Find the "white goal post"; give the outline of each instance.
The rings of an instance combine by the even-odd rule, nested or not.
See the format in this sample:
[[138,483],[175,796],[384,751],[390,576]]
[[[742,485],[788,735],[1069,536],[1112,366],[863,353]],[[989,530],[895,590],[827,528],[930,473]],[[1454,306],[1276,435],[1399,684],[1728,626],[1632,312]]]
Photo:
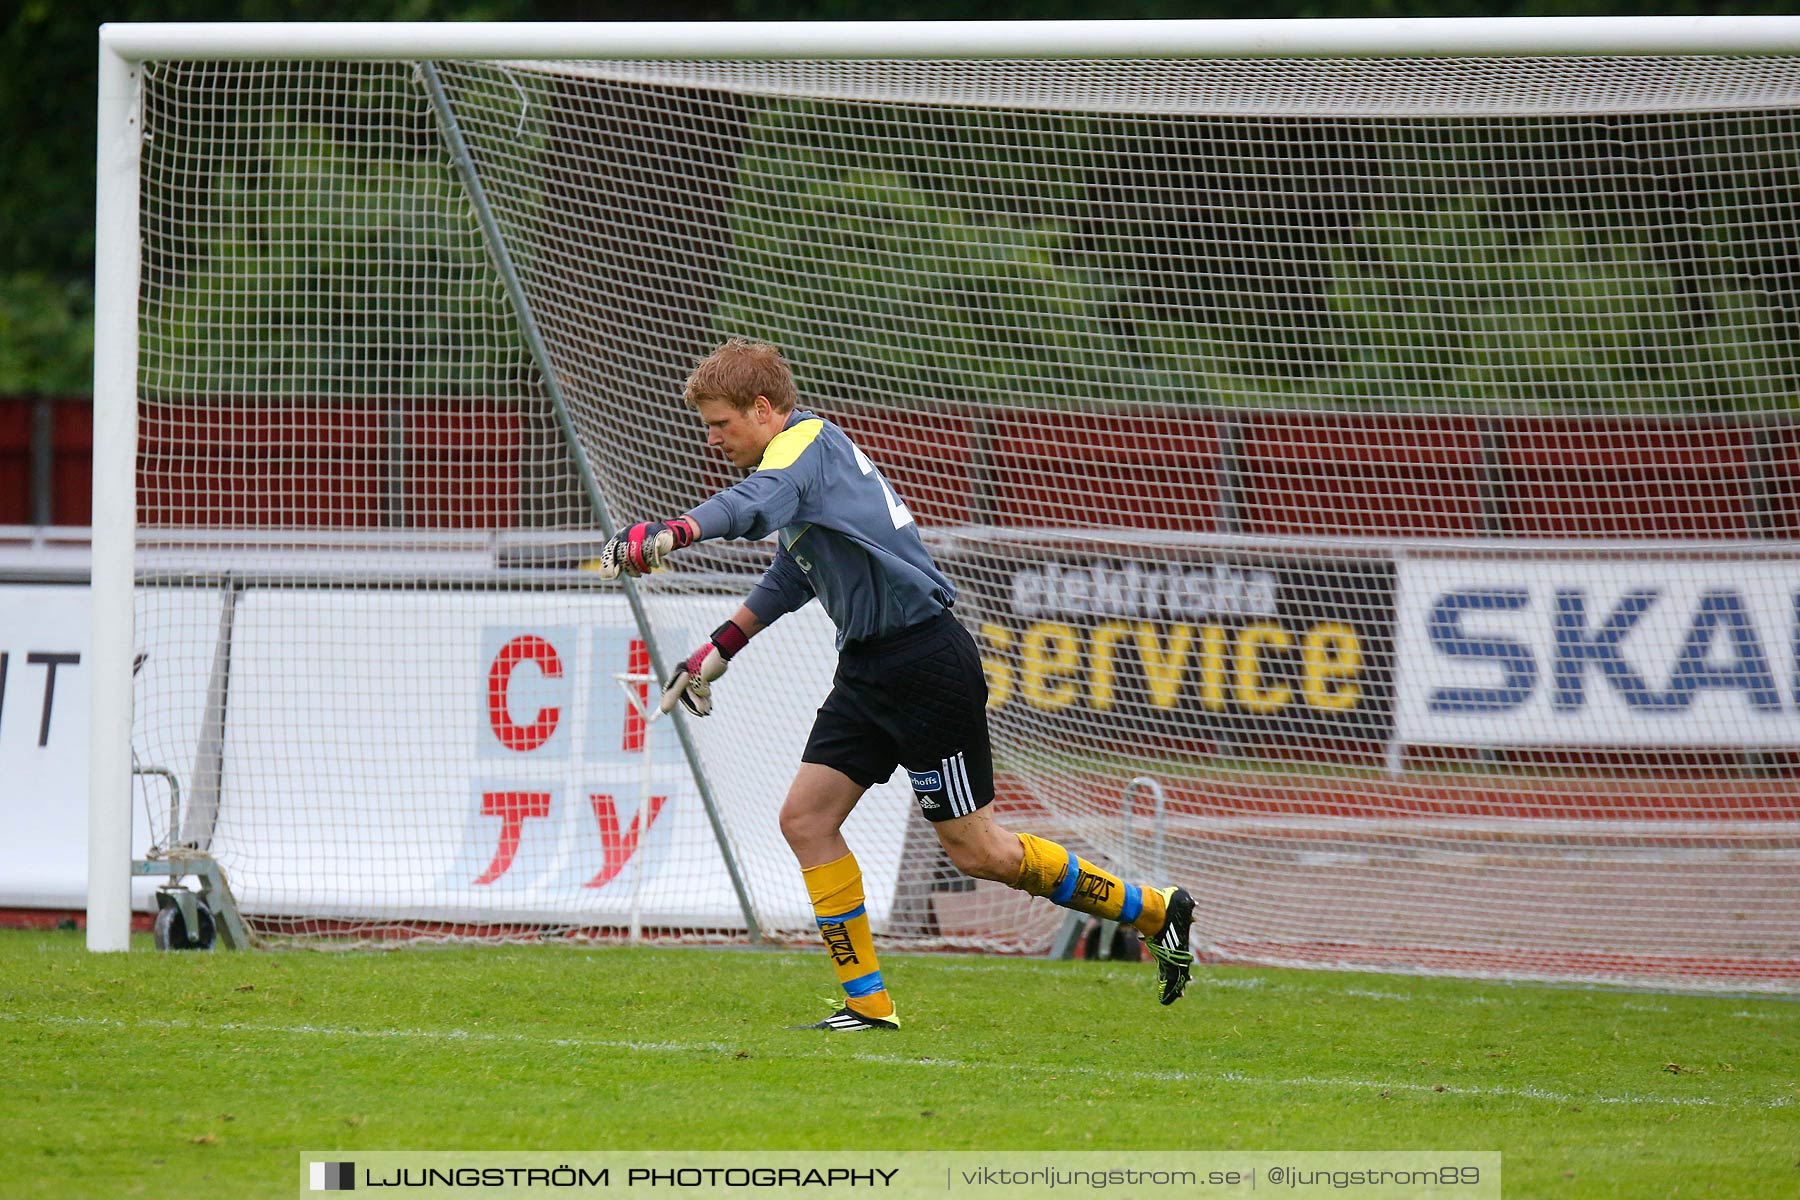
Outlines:
[[[255,937],[802,938],[811,920],[773,816],[831,669],[831,633],[813,605],[765,633],[720,685],[717,716],[645,733],[614,679],[658,673],[748,591],[762,548],[708,543],[644,584],[602,584],[584,564],[615,521],[673,516],[730,481],[678,399],[685,367],[724,336],[766,337],[790,353],[805,403],[844,425],[914,509],[985,657],[1003,816],[1131,872],[1189,885],[1211,954],[1248,962],[1785,991],[1800,985],[1800,16],[1013,23],[107,25],[100,30],[88,948],[128,946],[133,805],[149,809],[160,852],[208,853],[231,878]],[[879,934],[909,945],[1043,952],[1061,914],[955,878],[910,807],[903,776],[871,793],[851,824]]]

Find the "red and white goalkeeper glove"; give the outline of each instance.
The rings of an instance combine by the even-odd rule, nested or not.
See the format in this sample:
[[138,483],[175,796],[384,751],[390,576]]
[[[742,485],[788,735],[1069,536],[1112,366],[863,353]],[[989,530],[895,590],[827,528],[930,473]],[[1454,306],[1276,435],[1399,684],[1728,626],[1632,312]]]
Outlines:
[[689,655],[666,683],[659,705],[660,713],[670,713],[678,702],[696,717],[705,717],[712,711],[711,683],[725,673],[730,659],[748,643],[748,637],[737,624],[729,620],[713,632],[709,641]]
[[620,531],[605,544],[599,558],[598,571],[602,578],[611,580],[623,573],[634,577],[662,569],[670,553],[691,544],[694,539],[693,528],[686,519],[678,518],[671,521],[641,522]]

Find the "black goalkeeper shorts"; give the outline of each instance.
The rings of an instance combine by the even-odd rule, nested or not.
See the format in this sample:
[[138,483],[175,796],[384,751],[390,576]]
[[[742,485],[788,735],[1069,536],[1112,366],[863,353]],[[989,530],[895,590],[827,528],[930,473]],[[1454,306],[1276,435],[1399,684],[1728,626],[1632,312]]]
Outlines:
[[928,821],[942,821],[971,814],[993,801],[993,770],[986,715],[987,687],[978,652],[971,636],[949,612],[884,638],[847,643],[841,652],[832,690],[818,712],[802,761],[833,767],[866,788],[890,779],[897,764],[906,767],[919,808]]

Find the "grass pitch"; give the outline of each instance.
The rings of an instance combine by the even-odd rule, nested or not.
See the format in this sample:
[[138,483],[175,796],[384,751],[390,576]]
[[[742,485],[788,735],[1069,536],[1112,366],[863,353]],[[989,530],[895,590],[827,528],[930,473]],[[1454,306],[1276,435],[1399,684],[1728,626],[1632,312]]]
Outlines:
[[1800,1004],[1783,999],[1677,996],[1400,977],[1203,968],[1180,1004],[1159,1008],[1147,965],[889,954],[882,963],[906,1024],[902,1032],[831,1036],[784,1028],[822,1015],[836,984],[823,954],[555,947],[434,949],[342,954],[300,952],[89,955],[78,934],[0,932],[0,1036],[6,1064],[0,1135],[9,1157],[0,1190],[5,1197],[291,1196],[298,1150],[978,1149],[1501,1150],[1507,1197],[1800,1196]]

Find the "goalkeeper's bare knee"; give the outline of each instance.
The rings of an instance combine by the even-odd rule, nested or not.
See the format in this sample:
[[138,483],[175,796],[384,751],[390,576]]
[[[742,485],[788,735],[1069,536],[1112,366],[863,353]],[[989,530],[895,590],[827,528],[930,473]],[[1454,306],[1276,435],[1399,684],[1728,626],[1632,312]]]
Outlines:
[[1012,886],[1018,877],[1022,853],[1017,837],[1003,829],[983,812],[978,812],[932,825],[948,857],[961,872],[975,878],[994,880]]

